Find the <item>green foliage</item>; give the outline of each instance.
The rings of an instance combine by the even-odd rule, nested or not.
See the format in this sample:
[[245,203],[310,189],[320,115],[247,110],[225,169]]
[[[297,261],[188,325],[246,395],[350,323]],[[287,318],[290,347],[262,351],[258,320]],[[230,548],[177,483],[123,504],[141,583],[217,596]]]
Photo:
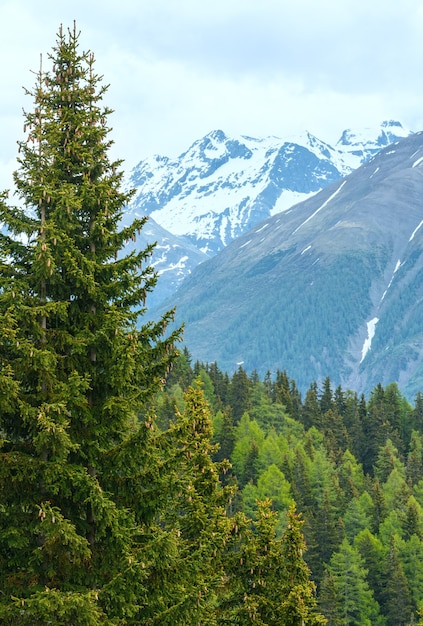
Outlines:
[[[232,408],[229,403],[224,410],[215,414],[214,423],[217,427],[212,440],[222,444],[222,450],[214,453],[214,459],[221,461],[226,455],[234,465],[231,478],[242,490],[242,498],[235,496],[231,509],[241,511],[257,522],[259,518],[258,500],[270,497],[274,512],[284,512],[293,496],[304,519],[303,533],[308,548],[305,557],[319,591],[319,600],[325,607],[325,614],[330,624],[344,623],[338,612],[340,591],[335,589],[335,577],[328,569],[333,556],[339,552],[344,538],[357,551],[363,560],[364,580],[379,607],[375,623],[386,624],[389,617],[386,591],[387,557],[392,536],[399,546],[398,558],[410,591],[410,610],[416,614],[421,601],[419,576],[415,573],[422,530],[423,484],[421,454],[422,433],[420,429],[418,396],[414,410],[404,399],[396,386],[376,387],[369,399],[338,387],[333,393],[329,378],[325,379],[321,390],[315,382],[311,384],[303,402],[292,390],[297,387],[284,372],[277,372],[274,383],[269,372],[262,383],[254,371],[247,384],[249,408],[234,428],[230,417]],[[276,536],[281,537],[285,529],[283,514],[275,522]],[[214,363],[215,380],[224,378],[218,368]],[[298,419],[286,413],[286,406],[291,406]],[[210,367],[197,364],[197,371],[211,371]],[[213,407],[222,406],[216,393]],[[363,572],[359,567],[353,576],[363,577]],[[225,384],[227,401],[231,378]],[[367,437],[373,434],[377,439],[370,444]],[[373,459],[369,465],[369,451]],[[226,433],[230,434],[228,446]]]
[[68,626],[73,623],[79,626],[95,626],[99,624],[109,624],[116,623],[109,620],[98,605],[98,594],[95,590],[84,593],[78,592],[62,592],[55,589],[46,589],[35,592],[29,599],[15,599],[7,606],[0,606],[0,618],[2,624],[13,626],[43,626],[53,623],[58,626]]
[[394,535],[391,538],[389,551],[386,558],[386,575],[385,598],[387,622],[388,626],[406,626],[412,617],[413,609],[412,601],[409,583],[405,575],[403,566],[399,559],[397,541]]
[[[257,370],[249,374],[241,367],[230,377],[216,365],[192,364],[187,348],[179,357],[175,345],[181,331],[165,332],[174,312],[142,325],[146,299],[157,278],[149,263],[152,246],[123,255],[123,247],[143,227],[144,219],[121,228],[122,212],[131,195],[121,191],[120,161],[109,161],[108,110],[101,105],[105,89],[95,72],[93,55],[79,52],[77,31],[59,32],[49,72],[41,67],[32,92],[33,110],[25,114],[26,139],[22,141],[15,183],[23,208],[9,207],[5,193],[0,198],[0,217],[8,232],[0,237],[0,622],[7,624],[209,625],[242,624],[300,626],[326,623],[316,608],[316,595],[329,624],[394,625],[410,622],[423,602],[423,585],[420,574],[423,533],[423,399],[418,392],[414,409],[395,385],[377,386],[368,400],[340,387],[333,391],[329,371],[321,386],[311,383],[304,400],[284,369],[261,381]],[[306,324],[324,348],[328,330],[338,326],[337,340],[344,341],[369,303],[359,300],[354,316],[339,300],[340,310],[317,312],[314,294],[325,283],[319,274],[304,299],[311,313],[303,320],[291,303],[283,313],[287,322]],[[308,351],[292,335],[262,341],[271,355],[283,345],[288,361]],[[340,294],[360,272],[370,281],[369,264],[356,258],[347,281],[341,266],[330,272]],[[269,328],[280,310],[265,312]],[[242,325],[233,332],[243,333],[248,326]],[[259,313],[252,308],[248,323]],[[305,363],[303,376],[313,368]]]
[[372,626],[381,622],[379,612],[379,606],[375,600],[366,580],[366,571],[361,557],[356,549],[345,539],[342,543],[339,551],[332,556],[322,586],[321,610],[325,613],[326,609],[333,617],[331,622],[345,625],[358,626]]
[[423,557],[423,543],[421,538],[414,533],[408,540],[399,545],[399,553],[412,598],[415,607],[419,607],[423,606],[423,571],[421,565]]
[[385,580],[385,561],[387,549],[382,543],[380,538],[371,533],[369,529],[363,529],[356,537],[354,541],[354,545],[357,549],[363,561],[364,566],[367,571],[367,581],[374,594],[375,599],[382,609],[384,602]]
[[296,513],[294,503],[290,505],[287,515],[286,531],[281,539],[276,538],[277,514],[271,510],[271,502],[267,500],[258,504],[258,512],[257,521],[251,525],[238,528],[240,539],[238,549],[232,554],[233,566],[228,582],[229,596],[228,602],[221,607],[226,609],[220,614],[219,624],[259,624],[263,626],[298,626],[305,625],[316,626],[326,624],[326,619],[316,611],[315,585],[310,581],[310,572],[304,560],[305,543],[301,530],[302,522]]
[[252,421],[246,412],[241,419],[235,430],[235,445],[233,450],[232,459],[233,468],[241,488],[248,482],[255,479],[257,470],[256,465],[259,452],[259,447],[264,440],[264,434],[256,421]]
[[300,516],[297,512],[293,501],[288,509],[286,528],[282,540],[282,554],[284,562],[285,577],[285,589],[284,598],[279,614],[285,626],[294,626],[306,624],[314,625],[325,624],[326,620],[320,615],[315,612],[316,603],[315,586],[310,580],[310,571],[304,559],[306,545],[301,530],[303,523]]
[[226,547],[231,541],[232,520],[225,513],[234,494],[234,489],[221,484],[219,476],[228,469],[228,462],[216,463],[211,459],[216,446],[212,444],[212,426],[210,409],[205,399],[200,379],[195,386],[189,386],[184,395],[184,410],[177,415],[166,436],[171,472],[171,484],[166,493],[167,501],[157,514],[154,526],[145,537],[153,559],[149,568],[146,585],[149,592],[145,599],[136,623],[168,625],[192,623],[213,623],[212,616],[224,581]]
[[361,496],[352,498],[349,503],[343,517],[343,523],[346,536],[351,543],[354,539],[362,530],[369,528],[371,525],[372,500],[368,492],[364,492]]
[[257,482],[257,486],[249,482],[244,488],[242,492],[245,512],[256,520],[255,502],[259,501],[270,500],[274,508],[277,512],[285,512],[292,498],[289,482],[285,478],[284,474],[275,464],[271,464],[260,475]]
[[[166,313],[158,322],[138,325],[147,293],[153,289],[157,278],[148,263],[152,247],[123,256],[122,247],[143,227],[144,219],[121,229],[122,212],[131,195],[119,190],[122,180],[121,161],[109,161],[108,109],[101,106],[105,89],[96,73],[93,54],[79,51],[79,35],[76,29],[66,32],[60,29],[50,60],[52,69],[39,68],[34,89],[27,92],[33,101],[33,110],[25,113],[25,140],[21,141],[15,184],[23,209],[8,206],[3,196],[0,206],[0,216],[8,231],[0,237],[0,378],[0,431],[2,436],[0,471],[0,615],[3,624],[123,624],[132,620],[147,589],[138,536],[158,505],[161,477],[143,485],[142,480],[158,473],[162,460],[154,437],[152,420],[139,423],[138,416],[158,391],[177,354],[173,344],[179,337],[179,330],[165,338],[163,334],[174,313]],[[152,497],[146,506],[145,495]]]

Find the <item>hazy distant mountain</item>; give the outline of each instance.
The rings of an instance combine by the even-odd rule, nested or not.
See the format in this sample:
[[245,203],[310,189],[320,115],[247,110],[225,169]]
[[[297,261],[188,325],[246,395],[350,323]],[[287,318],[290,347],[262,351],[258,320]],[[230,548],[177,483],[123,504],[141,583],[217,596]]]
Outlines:
[[198,266],[171,300],[177,305],[178,319],[186,323],[185,340],[194,358],[207,362],[217,361],[220,367],[232,372],[240,362],[248,370],[256,369],[263,374],[268,370],[285,369],[303,390],[311,382],[329,375],[334,383],[368,393],[378,382],[386,384],[395,380],[410,398],[423,384],[423,133],[417,133],[390,145],[343,179],[338,180],[307,200],[254,226],[211,259]]
[[[156,243],[151,261],[159,275],[158,284],[148,296],[148,307],[153,308],[158,306],[175,292],[182,280],[200,263],[210,257],[200,250],[185,237],[177,237],[157,224],[153,219],[149,219],[137,237],[135,242],[129,242],[124,249],[125,254],[132,249],[141,250],[145,249],[148,244]],[[122,225],[132,222],[135,217],[140,217],[134,212],[127,212],[122,221]]]
[[[197,141],[185,152],[175,159],[157,155],[140,162],[130,173],[128,185],[138,190],[128,209],[129,216],[134,213],[148,215],[168,233],[162,233],[168,240],[173,236],[184,237],[177,249],[172,247],[173,256],[167,265],[165,249],[152,260],[160,259],[160,269],[167,274],[159,283],[155,296],[156,300],[169,292],[170,287],[178,284],[206,254],[211,256],[262,220],[288,208],[294,204],[311,196],[352,171],[388,144],[410,134],[400,122],[383,122],[379,128],[360,131],[345,130],[334,148],[309,133],[288,139],[276,138],[229,137],[219,130],[210,133]],[[192,246],[185,249],[184,241]],[[200,254],[192,254],[196,248]]]

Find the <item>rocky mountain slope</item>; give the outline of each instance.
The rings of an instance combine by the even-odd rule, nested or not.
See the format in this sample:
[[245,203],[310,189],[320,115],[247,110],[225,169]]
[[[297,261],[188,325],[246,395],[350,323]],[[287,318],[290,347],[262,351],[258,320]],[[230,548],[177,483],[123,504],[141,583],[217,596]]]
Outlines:
[[[383,122],[379,128],[360,131],[345,130],[334,147],[307,133],[299,137],[281,139],[276,137],[257,138],[247,137],[229,137],[219,130],[210,133],[197,141],[175,160],[159,155],[140,162],[129,175],[128,186],[136,188],[137,193],[128,209],[128,220],[133,213],[150,216],[151,227],[156,230],[160,247],[153,259],[162,275],[155,296],[157,301],[173,291],[198,262],[221,251],[226,245],[264,219],[289,208],[294,204],[311,196],[355,169],[387,145],[409,134],[399,122]],[[168,259],[166,251],[162,246],[163,240],[172,254]],[[175,246],[170,243],[175,237],[179,238]],[[169,232],[159,231],[155,224]]]
[[262,221],[227,246],[217,255],[197,267],[171,300],[177,305],[178,320],[186,322],[186,343],[194,358],[208,362],[217,361],[224,370],[233,371],[241,362],[247,370],[256,369],[263,374],[266,370],[285,369],[303,390],[314,380],[318,381],[329,375],[333,382],[360,391],[368,392],[380,381],[383,385],[396,380],[410,397],[423,386],[423,133],[416,133],[385,148],[347,176],[338,180],[300,204]]

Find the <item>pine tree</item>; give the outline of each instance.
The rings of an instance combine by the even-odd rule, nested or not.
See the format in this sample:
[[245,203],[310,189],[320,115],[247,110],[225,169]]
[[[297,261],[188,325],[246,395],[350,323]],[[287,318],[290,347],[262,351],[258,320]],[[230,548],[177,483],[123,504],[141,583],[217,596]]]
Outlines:
[[47,72],[41,65],[31,95],[35,109],[25,114],[25,140],[21,142],[15,186],[24,208],[9,207],[2,197],[0,218],[10,233],[0,238],[0,356],[1,360],[0,419],[1,446],[0,455],[0,621],[4,624],[123,624],[133,619],[141,597],[147,595],[145,565],[137,547],[141,541],[143,524],[148,524],[161,497],[161,477],[157,477],[158,456],[150,417],[139,423],[138,415],[161,385],[176,355],[174,345],[180,331],[163,336],[173,312],[166,313],[158,322],[137,326],[147,293],[153,289],[157,278],[148,263],[152,247],[125,255],[121,252],[126,242],[134,238],[145,222],[140,219],[124,229],[119,226],[123,208],[131,196],[121,191],[121,161],[110,161],[108,153],[111,143],[107,121],[111,111],[101,105],[106,88],[95,71],[93,54],[79,51],[79,34],[75,28],[66,32],[60,28]]
[[343,421],[348,432],[349,448],[351,452],[357,460],[361,460],[361,457],[364,444],[363,429],[363,422],[366,412],[366,408],[364,396],[359,400],[356,393],[349,390],[345,393],[344,400],[344,408],[341,413],[343,417]]
[[301,529],[303,522],[300,515],[296,511],[295,503],[293,501],[287,513],[287,525],[281,543],[284,572],[283,578],[284,586],[282,593],[282,604],[278,610],[280,622],[287,626],[299,626],[325,624],[326,620],[315,611],[317,603],[315,595],[316,590],[314,583],[310,580],[311,572],[304,559],[306,546]]
[[310,580],[310,572],[303,559],[305,545],[301,530],[301,521],[295,512],[295,505],[291,506],[288,512],[287,526],[282,540],[276,538],[277,513],[271,510],[271,501],[258,502],[258,520],[251,526],[246,519],[237,527],[239,543],[229,554],[232,564],[228,569],[228,591],[225,601],[221,603],[218,624],[232,624],[270,626],[309,626],[323,625],[327,621],[316,611],[315,586]]
[[423,475],[423,443],[422,436],[417,431],[413,430],[411,435],[410,448],[407,458],[406,469],[406,476],[411,485],[417,484]]
[[419,608],[423,606],[423,571],[421,565],[423,557],[423,541],[416,535],[412,535],[409,540],[402,544],[400,552],[400,556],[404,571],[408,582],[414,605],[414,607]]
[[251,406],[250,398],[251,390],[251,383],[245,370],[240,365],[233,375],[230,386],[229,395],[230,404],[232,408],[234,424],[238,424],[242,416]]
[[296,385],[295,380],[291,380],[290,386],[291,408],[291,412],[290,416],[295,420],[300,421],[302,403],[301,399],[301,395]]
[[363,449],[361,459],[365,473],[372,474],[374,465],[376,461],[379,448],[384,445],[390,434],[389,424],[386,419],[384,398],[385,394],[384,390],[380,382],[373,391],[367,404],[366,414],[363,420]]
[[320,403],[318,397],[317,383],[315,382],[310,385],[310,386],[306,393],[306,395],[301,411],[300,421],[302,422],[307,429],[313,426],[319,427],[320,423],[321,415]]
[[414,427],[418,432],[423,433],[423,392],[417,392],[415,399],[415,404],[412,415],[413,423]]
[[322,388],[319,399],[320,411],[323,414],[330,410],[336,410],[336,406],[334,401],[330,378],[326,377],[323,382]]
[[368,528],[371,524],[372,501],[368,493],[364,492],[360,497],[355,497],[350,500],[343,517],[343,521],[346,537],[352,542],[356,536],[361,531]]
[[274,393],[274,402],[284,405],[285,408],[288,414],[292,416],[293,405],[291,395],[290,383],[289,379],[285,370],[281,371],[277,369],[276,375],[276,379],[273,387]]
[[410,589],[402,564],[399,559],[395,537],[393,535],[391,539],[389,553],[386,560],[386,564],[385,603],[384,603],[388,626],[406,626],[409,622],[413,609],[411,594]]
[[360,554],[363,561],[364,566],[367,570],[367,574],[366,578],[370,588],[373,591],[375,599],[381,608],[383,607],[384,597],[384,565],[386,554],[386,550],[379,538],[372,534],[369,529],[363,529],[356,537],[353,544]]
[[336,586],[334,577],[326,569],[320,586],[319,605],[327,621],[328,626],[344,626],[345,622],[340,614],[339,607],[341,600],[340,593]]
[[[325,576],[325,592],[321,601],[321,610],[325,613],[328,599],[335,603],[327,607],[331,615],[337,616],[332,623],[352,626],[372,626],[379,623],[379,607],[373,596],[373,592],[369,589],[366,579],[367,572],[364,568],[362,560],[357,550],[344,539],[339,550],[332,557]],[[327,581],[331,581],[332,593],[328,594]]]
[[[156,516],[153,530],[148,533],[153,548],[149,551],[154,557],[146,584],[149,590],[149,594],[140,610],[137,624],[156,624],[162,626],[172,626],[190,624],[214,624],[214,612],[221,594],[224,579],[227,547],[230,543],[234,522],[227,514],[227,508],[234,494],[233,487],[222,487],[219,477],[229,466],[229,461],[215,463],[212,458],[217,446],[211,443],[212,433],[211,413],[198,380],[196,385],[188,388],[185,394],[185,409],[178,414],[168,433],[160,435],[169,449],[172,472],[171,488],[167,492],[167,503]],[[160,541],[166,549],[161,559],[157,558],[155,544]]]
[[403,470],[403,465],[399,457],[398,450],[389,438],[384,445],[379,449],[376,461],[374,467],[374,475],[378,478],[381,483],[385,483],[392,471],[397,468]]

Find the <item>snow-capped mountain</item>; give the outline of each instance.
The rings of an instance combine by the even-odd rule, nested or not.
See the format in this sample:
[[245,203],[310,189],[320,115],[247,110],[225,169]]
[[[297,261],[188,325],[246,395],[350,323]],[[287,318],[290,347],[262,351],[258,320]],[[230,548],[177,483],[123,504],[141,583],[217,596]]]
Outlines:
[[177,322],[185,322],[185,341],[194,359],[209,363],[216,361],[225,371],[234,371],[241,362],[247,371],[255,369],[260,373],[285,369],[303,392],[312,381],[320,382],[328,375],[335,385],[368,393],[380,382],[383,386],[395,381],[411,400],[423,386],[423,133],[419,132],[390,145],[353,172],[307,200],[261,222],[209,260],[197,267],[172,298],[177,308]]
[[[209,257],[183,236],[177,236],[164,229],[150,217],[134,242],[129,242],[125,247],[124,252],[128,254],[132,249],[143,250],[150,244],[155,243],[152,261],[159,278],[157,286],[148,296],[148,305],[150,309],[159,305],[173,294],[186,276],[190,274],[195,267]],[[139,214],[126,212],[122,220],[122,226],[130,223],[135,218],[139,218]]]
[[[178,274],[173,274],[171,266],[166,266],[166,257],[161,253],[153,258],[154,263],[160,258],[162,270],[167,269],[166,280],[177,286],[204,255],[211,256],[264,219],[285,210],[309,197],[348,174],[388,144],[410,134],[400,123],[391,121],[382,123],[378,129],[368,129],[357,132],[345,130],[334,147],[307,132],[300,136],[282,139],[277,137],[254,138],[246,136],[229,137],[221,130],[214,131],[194,143],[176,159],[163,156],[154,156],[142,161],[130,172],[128,185],[138,191],[128,208],[128,214],[148,215],[160,226],[174,236],[184,238],[202,254],[194,259],[191,251],[179,248],[180,259],[188,256],[188,262],[178,262],[174,255],[172,263],[178,265]],[[157,299],[164,282],[159,280]],[[169,291],[167,284],[163,290]]]
[[351,161],[354,169],[377,154],[383,148],[395,142],[401,138],[405,138],[411,134],[408,130],[404,129],[400,122],[396,121],[384,121],[377,130],[365,129],[359,132],[348,129],[343,132],[341,137],[336,144],[336,148],[341,151],[345,158],[347,154],[357,159],[357,162]]

